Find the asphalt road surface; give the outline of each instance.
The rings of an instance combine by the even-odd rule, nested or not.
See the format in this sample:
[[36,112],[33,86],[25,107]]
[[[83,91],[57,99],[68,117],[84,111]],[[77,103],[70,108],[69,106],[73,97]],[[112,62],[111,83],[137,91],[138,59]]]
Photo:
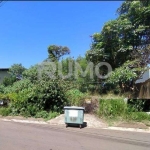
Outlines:
[[127,132],[123,131],[119,131],[100,129],[93,129],[85,128],[81,129],[74,127],[70,127],[66,128],[62,126],[61,127],[57,126],[44,125],[38,124],[28,124],[22,123],[8,122],[0,121],[0,150],[150,150],[150,134],[148,133]]

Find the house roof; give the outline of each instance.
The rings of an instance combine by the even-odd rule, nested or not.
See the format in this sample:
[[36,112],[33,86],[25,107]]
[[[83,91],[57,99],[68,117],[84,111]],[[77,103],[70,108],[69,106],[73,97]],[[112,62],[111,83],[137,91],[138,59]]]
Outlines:
[[136,81],[135,83],[143,83],[148,80],[150,79],[150,69],[146,70],[148,71],[145,71],[141,78]]
[[0,68],[0,71],[9,71],[9,68]]

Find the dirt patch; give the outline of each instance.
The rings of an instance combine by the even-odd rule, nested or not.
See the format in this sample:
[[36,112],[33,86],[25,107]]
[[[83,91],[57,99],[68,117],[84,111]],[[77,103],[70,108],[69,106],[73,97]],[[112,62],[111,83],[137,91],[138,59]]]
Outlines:
[[85,101],[83,107],[85,108],[85,112],[88,113],[92,114],[96,111],[94,110],[97,110],[99,104],[99,100],[98,96],[93,96],[88,99],[85,99]]
[[[87,127],[92,128],[102,128],[107,127],[107,124],[106,123],[95,116],[90,114],[85,114],[84,117],[84,122],[86,123]],[[64,114],[61,115],[55,118],[48,121],[46,121],[50,124],[55,125],[64,125],[65,127],[64,118]]]

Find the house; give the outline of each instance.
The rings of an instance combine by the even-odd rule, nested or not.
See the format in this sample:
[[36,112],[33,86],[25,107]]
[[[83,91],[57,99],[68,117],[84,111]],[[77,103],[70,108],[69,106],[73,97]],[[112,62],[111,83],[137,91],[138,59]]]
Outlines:
[[150,69],[149,69],[146,71],[145,72],[140,79],[139,79],[135,82],[136,84],[141,83],[143,83],[149,79],[150,79]]
[[145,72],[140,79],[139,79],[135,82],[136,86],[137,90],[136,88],[136,93],[135,97],[142,99],[150,99],[150,69],[149,69],[146,71]]
[[1,84],[4,78],[9,76],[8,72],[9,70],[9,68],[0,68],[0,82]]

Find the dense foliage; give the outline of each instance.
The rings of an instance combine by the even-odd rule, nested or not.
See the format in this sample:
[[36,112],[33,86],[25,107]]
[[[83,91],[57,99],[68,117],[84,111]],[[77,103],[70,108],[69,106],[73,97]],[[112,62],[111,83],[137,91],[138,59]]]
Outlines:
[[50,111],[62,112],[64,104],[65,106],[67,101],[67,100],[65,96],[65,89],[58,79],[56,82],[55,80],[51,81],[47,81],[39,80],[39,82],[35,84],[30,81],[31,80],[25,79],[23,80],[22,80],[15,82],[12,86],[6,87],[1,86],[1,91],[3,94],[1,95],[1,99],[8,99],[10,102],[10,107],[12,111],[12,114],[19,114],[27,116],[35,116],[38,112],[43,110]]
[[[150,5],[149,1],[141,1],[125,1],[117,11],[119,16],[116,20],[113,20],[106,22],[101,32],[93,34],[92,38],[93,42],[92,43],[91,48],[86,55],[88,60],[92,61],[96,64],[99,62],[107,62],[112,65],[113,73],[108,82],[114,83],[114,77],[118,83],[121,82],[125,83],[131,79],[135,81],[142,75],[143,71],[149,62],[150,48],[149,43],[150,45],[150,21],[149,23],[150,17]],[[101,66],[101,72],[105,74],[108,70]],[[123,66],[127,66],[126,70]],[[122,74],[124,76],[122,79]],[[126,65],[128,62],[128,66]]]
[[141,111],[142,106],[141,108],[138,107],[144,105],[141,102],[141,100],[137,101],[138,102],[134,105],[132,105],[128,104],[128,105],[121,99],[100,99],[100,103],[99,108],[97,112],[97,115],[102,118],[123,121],[121,120],[125,120],[130,121],[130,120],[135,121],[139,121],[139,122],[147,120],[150,121],[150,115],[146,114],[146,113]]
[[63,56],[70,53],[70,52],[69,48],[65,46],[63,47],[64,46],[50,45],[48,48],[49,57],[50,61],[57,61]]

